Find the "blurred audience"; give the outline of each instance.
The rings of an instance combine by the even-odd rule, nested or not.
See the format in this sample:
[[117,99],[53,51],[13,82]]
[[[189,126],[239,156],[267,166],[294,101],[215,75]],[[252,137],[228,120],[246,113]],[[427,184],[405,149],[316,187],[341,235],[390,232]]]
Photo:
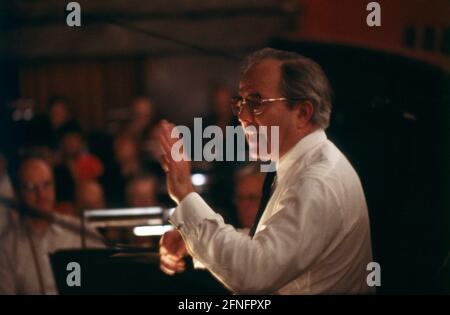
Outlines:
[[[81,129],[79,125],[73,120],[67,121],[61,117],[57,117],[56,121],[58,128],[58,136],[59,142],[53,151],[50,142],[35,141],[30,143],[22,149],[22,157],[34,156],[43,159],[52,167],[54,176],[56,196],[56,211],[63,214],[72,215],[76,215],[75,198],[75,193],[76,183],[79,181],[96,179],[102,175],[104,170],[103,163],[94,155],[90,153]],[[54,105],[58,108],[64,106],[58,103]]]
[[[81,210],[100,208],[111,208],[161,206],[172,207],[173,203],[167,194],[164,182],[164,174],[159,162],[161,151],[158,136],[158,117],[155,104],[148,97],[138,96],[132,100],[127,121],[120,129],[120,133],[113,135],[104,133],[100,130],[92,130],[85,134],[75,117],[73,105],[65,96],[53,96],[47,104],[47,112],[34,114],[35,103],[30,99],[17,111],[21,113],[24,137],[17,146],[17,155],[23,158],[37,157],[52,169],[53,192],[52,213],[78,218]],[[208,186],[203,193],[210,197],[217,210],[222,213],[228,222],[235,224],[240,222],[234,208],[245,202],[244,192],[240,193],[233,205],[233,175],[239,163],[204,162],[206,163],[194,163],[193,168],[208,178]],[[210,114],[204,119],[203,126],[218,125],[223,129],[229,125],[237,125],[229,106],[231,95],[230,89],[223,85],[216,85],[210,92]],[[108,228],[103,231],[106,237],[115,242],[130,244],[137,240],[130,233],[129,228]],[[8,190],[7,195],[11,196],[12,192],[5,169],[5,160],[0,157],[0,195],[2,190]],[[17,168],[18,159],[14,159],[13,167]],[[13,172],[13,183],[18,181]],[[143,237],[135,243],[142,243]]]

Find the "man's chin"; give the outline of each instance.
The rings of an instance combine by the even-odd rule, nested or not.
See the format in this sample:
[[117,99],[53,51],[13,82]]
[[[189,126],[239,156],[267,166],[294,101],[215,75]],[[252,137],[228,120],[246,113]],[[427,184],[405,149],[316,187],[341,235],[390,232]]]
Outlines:
[[262,154],[261,155],[258,149],[256,152],[250,150],[249,155],[250,159],[254,160],[263,161],[263,162],[267,161],[272,160],[272,157],[270,153]]

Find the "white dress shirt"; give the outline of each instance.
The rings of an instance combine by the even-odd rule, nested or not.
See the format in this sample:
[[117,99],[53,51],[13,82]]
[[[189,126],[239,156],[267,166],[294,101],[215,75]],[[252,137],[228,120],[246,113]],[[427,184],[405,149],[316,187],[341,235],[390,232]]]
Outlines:
[[[0,197],[9,198],[14,198],[14,193],[12,185],[10,178],[7,173],[2,174],[4,175],[0,174]],[[5,228],[6,228],[9,223],[10,217],[11,214],[9,210],[0,203],[0,235]]]
[[[13,223],[0,235],[0,294],[48,294],[53,295],[58,293],[49,257],[49,254],[53,253],[58,250],[67,249],[77,249],[81,248],[81,242],[80,233],[65,228],[54,223],[49,226],[43,234],[37,234],[32,231],[30,234],[31,240],[28,238],[24,221]],[[86,238],[86,243],[89,248],[103,248],[104,244],[99,240]],[[79,221],[71,218],[59,215],[54,215],[61,221],[65,221],[77,226]],[[42,292],[39,282],[38,272],[41,273],[44,287]],[[37,265],[34,258],[31,246],[34,246],[37,257]]]
[[368,213],[363,190],[357,174],[345,156],[328,140],[323,130],[317,130],[302,139],[277,162],[277,178],[276,187],[262,216],[253,239],[248,236],[238,232],[230,225],[225,224],[222,217],[211,209],[197,193],[191,193],[185,197],[176,209],[170,220],[180,231],[193,258],[198,260],[228,288],[237,294],[364,294],[373,293],[373,289],[367,285],[367,264],[372,261],[372,254]]

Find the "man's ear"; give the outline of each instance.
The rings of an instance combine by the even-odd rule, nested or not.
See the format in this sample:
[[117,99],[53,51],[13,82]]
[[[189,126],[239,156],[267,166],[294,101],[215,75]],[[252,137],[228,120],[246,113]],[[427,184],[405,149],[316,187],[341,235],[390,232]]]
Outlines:
[[314,108],[313,104],[309,101],[304,101],[302,102],[295,105],[295,106],[297,118],[297,127],[302,128],[309,124],[311,120],[314,113]]

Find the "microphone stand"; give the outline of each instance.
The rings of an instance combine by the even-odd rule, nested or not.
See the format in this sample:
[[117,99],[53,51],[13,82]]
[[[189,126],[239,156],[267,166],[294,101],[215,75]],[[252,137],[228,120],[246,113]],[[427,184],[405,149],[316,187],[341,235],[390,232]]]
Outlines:
[[100,241],[106,245],[104,238],[92,231],[86,229],[85,226],[84,218],[80,218],[80,224],[75,223],[68,220],[65,220],[51,213],[44,212],[38,209],[33,208],[28,206],[13,199],[0,196],[0,203],[11,209],[15,211],[22,217],[26,217],[44,220],[45,221],[56,224],[66,229],[76,233],[80,233],[81,237],[82,244],[82,248],[85,249],[86,247],[86,236],[97,241]]

